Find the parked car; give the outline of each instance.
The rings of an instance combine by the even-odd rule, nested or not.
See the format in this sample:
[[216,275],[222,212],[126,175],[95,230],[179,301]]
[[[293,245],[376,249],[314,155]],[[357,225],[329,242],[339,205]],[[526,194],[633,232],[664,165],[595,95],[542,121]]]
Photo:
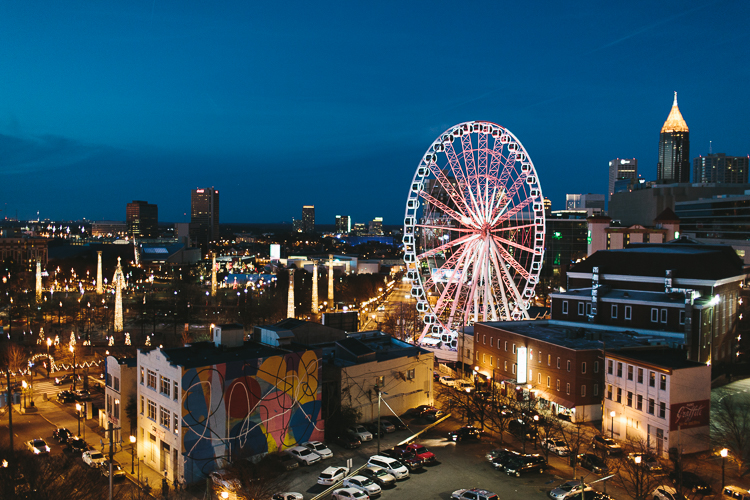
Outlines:
[[436,408],[425,411],[421,415],[421,417],[429,421],[437,421],[445,416],[445,412]]
[[390,417],[386,419],[381,419],[381,421],[384,420],[394,426],[394,427],[396,431],[405,430],[407,429],[407,426],[397,417]]
[[209,476],[215,488],[218,488],[223,490],[227,490],[231,492],[236,492],[240,491],[242,484],[240,480],[236,478],[228,471],[223,469],[219,469],[210,473]]
[[459,391],[469,393],[473,392],[475,389],[475,387],[473,383],[468,381],[458,381],[456,385],[455,386]]
[[80,437],[72,437],[67,440],[65,451],[76,453],[81,453],[89,449],[89,445]]
[[491,463],[498,457],[506,456],[510,454],[517,454],[517,452],[510,450],[506,448],[497,448],[499,449],[494,449],[489,452],[484,457]]
[[656,487],[651,494],[654,500],[685,500],[684,496],[674,488],[671,486],[665,485]]
[[423,460],[418,458],[413,451],[399,447],[382,451],[382,455],[397,459],[408,468],[410,472],[422,468],[424,463]]
[[[693,472],[683,471],[682,474],[682,487],[689,489],[694,493],[699,492],[705,494],[710,493],[712,489],[710,484],[705,480]],[[679,481],[679,476],[677,471],[673,471],[668,475],[674,485],[678,485]]]
[[579,465],[583,468],[591,471],[597,474],[604,474],[608,473],[609,469],[607,464],[604,459],[596,455],[589,453],[584,454],[579,454],[577,457]]
[[363,425],[359,424],[354,426],[347,429],[348,431],[353,433],[358,436],[361,441],[364,442],[371,441],[373,438],[373,434],[368,431]]
[[370,466],[377,466],[384,469],[398,480],[409,478],[409,471],[407,467],[394,458],[387,457],[380,455],[375,455],[369,458],[367,465]]
[[321,459],[320,455],[303,446],[297,446],[287,450],[288,455],[289,454],[299,461],[302,465],[310,465],[319,462]]
[[517,418],[510,421],[508,425],[508,431],[515,436],[519,438],[528,440],[532,440],[536,437],[537,433],[534,426],[519,418]]
[[664,469],[659,463],[657,459],[653,454],[647,453],[638,453],[634,452],[628,454],[628,460],[635,463],[639,462],[638,458],[640,457],[640,467],[651,472],[660,472]]
[[334,457],[332,451],[324,444],[318,441],[309,441],[301,444],[320,456],[323,460]]
[[600,492],[595,490],[580,492],[567,496],[566,500],[612,500],[612,498],[606,494]]
[[368,500],[369,496],[361,490],[354,488],[340,488],[333,491],[332,496],[332,500]]
[[[112,472],[113,480],[120,480],[126,478],[126,473],[119,463],[113,460],[112,465]],[[109,477],[109,462],[110,461],[106,460],[99,465],[99,469],[101,473],[104,477]]]
[[[54,380],[54,384],[58,386],[61,385],[68,384],[72,384],[74,379],[72,374],[67,374],[55,378]],[[80,382],[83,378],[78,374],[77,373],[76,378],[77,382]]]
[[521,453],[511,450],[507,450],[507,452],[501,453],[494,458],[491,463],[493,467],[497,470],[504,471],[505,466],[521,457]]
[[745,488],[740,487],[731,485],[727,485],[722,488],[722,500],[750,500],[750,491]]
[[588,492],[594,489],[589,485],[584,483],[583,486],[579,480],[570,480],[555,488],[550,493],[550,497],[556,500],[561,500],[565,499],[569,496],[584,491]]
[[360,471],[360,474],[371,479],[382,488],[395,486],[396,478],[383,468],[378,466],[368,466]]
[[274,455],[276,455],[278,459],[280,465],[287,471],[295,469],[299,467],[299,463],[292,455],[284,453],[278,453]]
[[612,439],[599,435],[594,437],[592,444],[593,449],[603,451],[608,455],[614,455],[622,453],[622,447]]
[[530,472],[535,472],[542,473],[549,467],[543,456],[537,455],[526,455],[517,458],[509,462],[504,468],[505,472],[509,475],[513,475],[517,477]]
[[72,437],[72,433],[66,428],[58,428],[53,431],[53,438],[57,440],[61,444],[65,444],[70,437]]
[[57,401],[64,404],[67,403],[71,403],[76,401],[74,394],[70,391],[65,390],[60,392],[59,392],[56,397]]
[[429,464],[436,463],[436,459],[435,455],[422,445],[417,443],[410,443],[410,444],[399,446],[395,446],[393,450],[400,449],[405,449],[410,451],[414,453],[416,457],[422,460],[424,464]]
[[457,381],[453,377],[445,376],[440,376],[438,381],[442,384],[445,385],[452,387],[455,387]]
[[102,464],[106,460],[104,456],[100,451],[96,450],[89,450],[82,453],[83,462],[87,464],[90,468],[95,468]]
[[487,490],[481,489],[473,488],[471,489],[460,489],[455,491],[451,494],[451,498],[455,500],[498,500],[498,496],[494,493]]
[[559,456],[567,456],[570,454],[570,450],[565,441],[560,439],[550,439],[546,438],[542,440],[542,446],[552,452]]
[[91,396],[89,391],[85,390],[77,390],[72,393],[75,400],[78,401],[87,401],[91,400]]
[[408,410],[405,414],[407,416],[418,417],[422,415],[425,411],[433,409],[438,409],[433,406],[429,405],[422,405],[415,407]]
[[304,500],[304,496],[300,493],[294,492],[278,492],[272,495],[272,500]]
[[345,487],[349,487],[358,489],[364,492],[370,497],[379,496],[381,493],[381,487],[371,479],[360,475],[356,475],[344,480],[342,486]]
[[317,480],[317,484],[329,486],[334,484],[344,479],[350,470],[346,467],[328,467],[321,472]]
[[354,449],[360,447],[362,443],[359,437],[352,433],[345,433],[336,437],[334,441],[338,445],[348,449]]
[[44,454],[50,454],[50,449],[46,442],[41,438],[29,440],[26,444],[27,448],[35,455]]
[[448,432],[449,439],[455,442],[458,442],[470,440],[479,440],[481,436],[480,430],[472,426],[465,426],[454,431]]

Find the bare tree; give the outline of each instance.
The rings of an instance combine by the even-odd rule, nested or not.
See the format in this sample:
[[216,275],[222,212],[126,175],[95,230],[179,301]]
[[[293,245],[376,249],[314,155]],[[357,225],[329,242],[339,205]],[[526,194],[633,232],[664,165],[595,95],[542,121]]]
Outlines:
[[[625,490],[627,494],[635,500],[646,500],[656,487],[660,486],[664,480],[660,470],[654,470],[651,466],[656,460],[649,445],[645,440],[631,439],[629,445],[634,450],[632,455],[623,454],[614,460],[610,460],[610,473],[617,472],[615,482]],[[639,464],[635,459],[636,455],[642,457]]]
[[720,447],[728,449],[732,458],[737,464],[739,472],[742,475],[750,448],[750,404],[738,400],[732,397],[726,396],[711,406],[710,430],[712,441]]

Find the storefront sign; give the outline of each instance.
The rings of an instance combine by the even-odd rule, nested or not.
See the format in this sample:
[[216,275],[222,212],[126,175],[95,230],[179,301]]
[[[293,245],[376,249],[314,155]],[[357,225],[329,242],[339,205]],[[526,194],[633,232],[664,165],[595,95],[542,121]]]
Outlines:
[[710,410],[710,400],[703,400],[694,402],[675,404],[671,406],[670,425],[670,430],[684,429],[693,427],[706,426],[709,424]]

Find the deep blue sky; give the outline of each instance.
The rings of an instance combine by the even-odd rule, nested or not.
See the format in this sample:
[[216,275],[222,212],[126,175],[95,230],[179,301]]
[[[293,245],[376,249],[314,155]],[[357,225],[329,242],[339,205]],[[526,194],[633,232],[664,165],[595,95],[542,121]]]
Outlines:
[[674,90],[691,133],[691,157],[707,153],[710,139],[715,153],[749,154],[750,1],[688,2],[457,2],[300,2],[127,0],[120,2],[0,0],[0,216],[54,218],[125,219],[125,203],[137,198],[158,204],[161,221],[182,221],[189,212],[189,189],[213,185],[220,190],[222,222],[272,222],[300,218],[302,204],[315,204],[318,223],[332,223],[335,214],[351,214],[356,222],[383,215],[386,225],[402,222],[407,191],[419,159],[435,137],[451,125],[468,120],[490,120],[509,128],[525,146],[538,171],[544,195],[552,199],[554,209],[563,208],[565,193],[606,192],[608,160],[617,157],[638,157],[640,173],[648,180],[655,179],[659,131],[670,110]]

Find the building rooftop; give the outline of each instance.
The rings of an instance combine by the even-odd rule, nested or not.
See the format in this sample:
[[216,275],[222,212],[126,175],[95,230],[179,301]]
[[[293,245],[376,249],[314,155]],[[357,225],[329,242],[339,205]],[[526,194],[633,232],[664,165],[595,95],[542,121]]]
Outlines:
[[671,369],[681,369],[707,366],[707,364],[688,360],[687,358],[687,351],[676,349],[661,347],[652,347],[650,348],[637,348],[613,350],[608,350],[606,354],[622,358],[627,358],[637,362],[642,362],[661,367]]
[[293,335],[295,342],[305,345],[309,345],[316,344],[338,340],[346,337],[346,332],[342,330],[323,325],[318,323],[300,320],[293,318],[287,318],[273,325],[265,325],[258,328],[260,328],[276,332],[282,337],[289,337],[289,331]]
[[[430,351],[396,339],[391,336],[376,330],[349,334],[348,338],[336,341],[337,351],[336,363],[340,365],[352,365],[360,362],[383,361],[404,357],[412,357],[423,354],[430,354]],[[339,349],[346,351],[350,356],[339,356]]]
[[[220,364],[235,361],[256,359],[288,354],[288,350],[277,348],[252,341],[245,341],[241,347],[220,347],[211,342],[195,342],[186,347],[164,349],[160,350],[172,365],[188,368],[192,368]],[[146,349],[139,349],[140,352],[151,352]]]
[[[685,294],[676,292],[672,293],[643,291],[635,290],[609,289],[605,286],[598,289],[598,294],[599,300],[610,302],[645,302],[657,304],[674,304],[684,306]],[[571,290],[564,292],[558,292],[550,294],[551,297],[564,299],[566,298],[591,299],[591,287]]]

